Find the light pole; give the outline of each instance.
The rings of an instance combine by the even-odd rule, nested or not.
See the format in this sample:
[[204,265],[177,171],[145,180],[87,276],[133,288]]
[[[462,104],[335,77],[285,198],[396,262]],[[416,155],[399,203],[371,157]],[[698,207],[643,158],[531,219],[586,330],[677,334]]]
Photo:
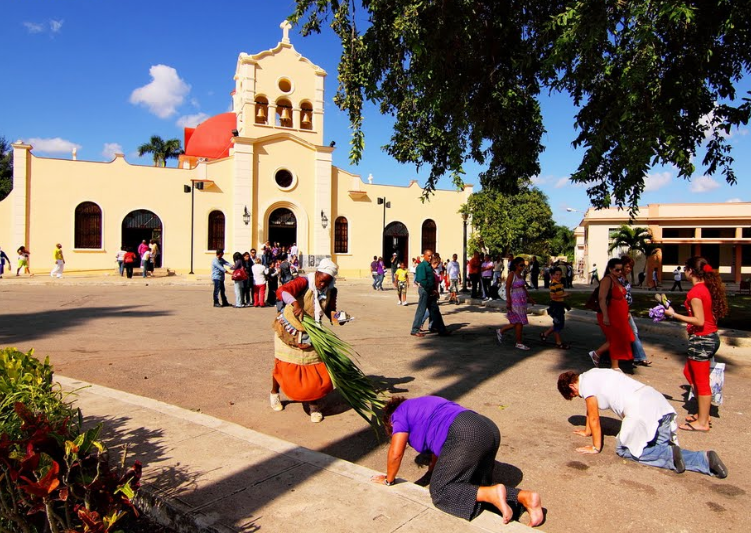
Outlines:
[[465,293],[469,292],[467,286],[467,237],[468,217],[469,217],[468,213],[462,213],[463,227],[463,262],[462,260],[463,270],[462,277],[463,283],[463,287],[460,292]]
[[184,185],[184,193],[191,193],[191,232],[190,241],[191,245],[190,250],[190,270],[189,274],[193,275],[194,273],[193,269],[194,263],[194,193],[196,189],[203,190],[204,186],[204,182],[191,180],[191,185]]
[[377,204],[379,205],[383,205],[383,229],[385,229],[385,227],[386,209],[391,207],[390,202],[386,201],[386,197],[378,197],[377,200]]

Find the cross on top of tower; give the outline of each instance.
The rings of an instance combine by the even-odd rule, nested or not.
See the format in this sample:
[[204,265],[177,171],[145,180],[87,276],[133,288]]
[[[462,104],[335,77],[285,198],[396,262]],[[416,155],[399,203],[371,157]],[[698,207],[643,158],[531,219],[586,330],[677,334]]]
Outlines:
[[288,20],[285,19],[279,26],[283,31],[283,34],[282,43],[288,44],[290,43],[289,36],[289,31],[292,27]]

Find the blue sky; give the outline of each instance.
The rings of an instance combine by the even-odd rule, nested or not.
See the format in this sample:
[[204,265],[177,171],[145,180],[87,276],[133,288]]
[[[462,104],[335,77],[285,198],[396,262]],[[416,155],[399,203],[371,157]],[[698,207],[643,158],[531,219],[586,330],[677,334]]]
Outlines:
[[[69,1],[19,0],[4,3],[0,27],[0,45],[6,77],[0,85],[0,135],[11,141],[22,139],[34,145],[36,156],[70,158],[75,145],[80,160],[111,161],[114,152],[123,152],[130,163],[151,165],[149,157],[138,159],[135,149],[154,135],[183,140],[183,126],[229,110],[234,71],[239,52],[256,53],[273,47],[282,39],[279,23],[295,9],[290,0],[227,2],[171,1],[132,1],[84,0]],[[364,176],[373,175],[375,183],[405,185],[414,178],[423,184],[428,172],[394,162],[380,148],[388,141],[392,121],[369,105],[365,113],[366,150],[361,164],[352,167],[348,160],[349,134],[347,117],[333,105],[340,45],[331,31],[303,39],[296,28],[289,33],[296,50],[327,71],[324,138],[338,142],[333,162],[339,167]],[[581,154],[572,150],[574,108],[567,96],[558,94],[542,99],[546,130],[540,175],[534,181],[549,197],[555,221],[573,228],[589,205],[585,187],[572,185],[567,178],[576,169]],[[674,168],[652,168],[641,204],[664,202],[704,202],[751,201],[751,136],[747,127],[730,133],[738,184],[732,188],[719,177],[704,176],[697,156],[697,172],[690,183],[677,178]],[[468,164],[466,182],[477,184],[478,165]],[[748,76],[738,87],[744,93],[751,88]],[[448,178],[440,186],[450,188]]]

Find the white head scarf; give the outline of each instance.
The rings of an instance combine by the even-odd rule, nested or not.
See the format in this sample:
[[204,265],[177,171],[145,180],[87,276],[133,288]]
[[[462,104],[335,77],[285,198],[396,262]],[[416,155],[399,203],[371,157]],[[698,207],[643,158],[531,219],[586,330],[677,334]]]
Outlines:
[[338,272],[338,267],[331,259],[325,258],[320,261],[316,271],[330,275],[333,278],[335,278]]
[[[315,285],[315,273],[310,273],[308,276],[308,288],[313,291],[314,297],[314,320],[319,323],[324,314],[320,302],[322,295]],[[325,258],[318,263],[317,271],[331,276],[332,280],[324,290],[324,294],[328,292],[328,289],[335,286],[335,278],[338,272],[338,267],[331,259]]]

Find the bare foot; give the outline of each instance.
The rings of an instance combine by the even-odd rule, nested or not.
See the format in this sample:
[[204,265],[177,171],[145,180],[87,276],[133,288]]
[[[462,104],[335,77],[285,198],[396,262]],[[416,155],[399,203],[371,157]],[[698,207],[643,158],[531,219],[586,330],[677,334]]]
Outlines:
[[513,516],[513,512],[511,508],[508,504],[506,499],[507,497],[507,492],[505,487],[503,484],[499,484],[494,487],[497,497],[496,495],[498,501],[493,503],[501,512],[503,519],[504,525],[510,522]]
[[525,490],[521,490],[518,496],[518,500],[526,509],[530,517],[530,521],[529,526],[534,527],[543,523],[544,519],[544,514],[541,503],[541,499],[538,493]]

